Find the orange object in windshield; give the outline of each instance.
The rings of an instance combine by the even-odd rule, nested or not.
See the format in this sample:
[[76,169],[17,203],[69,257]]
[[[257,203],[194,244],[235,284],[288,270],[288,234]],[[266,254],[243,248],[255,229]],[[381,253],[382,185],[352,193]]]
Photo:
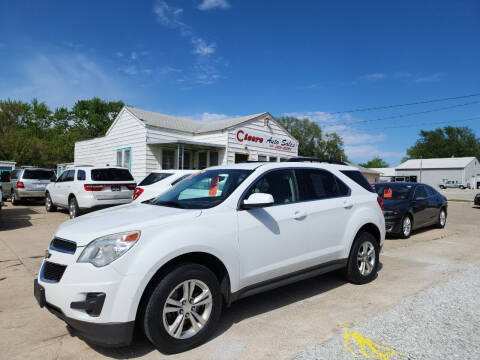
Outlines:
[[384,189],[383,197],[386,198],[392,198],[392,195],[393,193],[391,188],[388,188]]
[[218,189],[219,181],[219,177],[217,176],[213,178],[212,177],[210,184],[209,192],[209,196],[216,196]]

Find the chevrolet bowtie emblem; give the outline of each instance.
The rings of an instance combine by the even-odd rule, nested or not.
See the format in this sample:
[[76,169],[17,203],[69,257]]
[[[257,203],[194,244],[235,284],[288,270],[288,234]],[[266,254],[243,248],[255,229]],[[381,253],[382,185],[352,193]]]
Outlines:
[[44,258],[47,259],[51,257],[51,252],[50,254],[49,250],[45,250],[45,254]]

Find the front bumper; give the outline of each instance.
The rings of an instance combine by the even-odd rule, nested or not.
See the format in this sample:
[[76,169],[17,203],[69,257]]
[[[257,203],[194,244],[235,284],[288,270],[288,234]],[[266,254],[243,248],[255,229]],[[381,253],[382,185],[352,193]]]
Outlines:
[[[34,283],[34,295],[40,307],[45,307],[56,316],[65,322],[78,333],[79,337],[96,344],[107,346],[126,346],[130,344],[132,340],[135,326],[135,321],[116,323],[94,323],[70,318],[65,315],[61,309],[47,302],[45,294],[45,289],[35,278]],[[84,305],[88,306],[87,301]]]

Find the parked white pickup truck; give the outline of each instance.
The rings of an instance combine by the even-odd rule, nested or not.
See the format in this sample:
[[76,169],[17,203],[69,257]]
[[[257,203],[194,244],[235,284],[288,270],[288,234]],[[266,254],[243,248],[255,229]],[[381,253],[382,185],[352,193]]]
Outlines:
[[465,184],[457,182],[459,181],[453,180],[449,180],[444,182],[438,185],[440,189],[453,188],[466,189],[468,186]]

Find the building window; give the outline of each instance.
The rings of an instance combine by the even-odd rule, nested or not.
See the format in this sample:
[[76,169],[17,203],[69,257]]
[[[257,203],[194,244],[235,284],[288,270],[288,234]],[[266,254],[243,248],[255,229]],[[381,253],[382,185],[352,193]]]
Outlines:
[[116,156],[116,164],[117,166],[126,168],[131,169],[131,148],[129,147],[127,148],[117,149]]
[[262,161],[266,162],[267,160],[267,156],[265,155],[258,155],[258,161]]
[[205,152],[200,152],[199,155],[199,169],[203,169],[207,167],[207,153]]
[[163,149],[162,152],[162,169],[174,169],[175,153],[175,151],[171,149]]
[[191,169],[191,152],[189,151],[184,151],[184,161],[183,168],[186,169]]
[[272,162],[277,162],[277,157],[270,156],[269,161]]
[[210,152],[210,166],[214,166],[218,165],[218,160],[219,156],[218,152],[212,152],[214,151]]

